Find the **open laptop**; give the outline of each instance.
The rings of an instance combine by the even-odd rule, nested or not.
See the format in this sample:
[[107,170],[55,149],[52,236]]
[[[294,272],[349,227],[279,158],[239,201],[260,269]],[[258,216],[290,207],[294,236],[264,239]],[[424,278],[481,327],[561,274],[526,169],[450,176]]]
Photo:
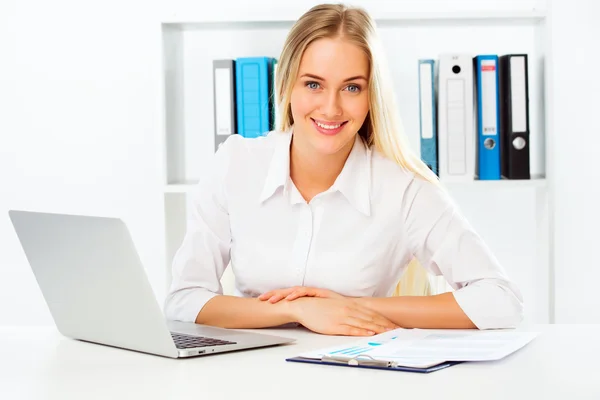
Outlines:
[[57,214],[28,211],[10,210],[9,216],[58,330],[65,336],[79,340],[173,358],[181,358],[269,346],[293,342],[294,339],[259,333],[255,333],[166,320],[150,285],[127,227],[121,219],[105,217]]

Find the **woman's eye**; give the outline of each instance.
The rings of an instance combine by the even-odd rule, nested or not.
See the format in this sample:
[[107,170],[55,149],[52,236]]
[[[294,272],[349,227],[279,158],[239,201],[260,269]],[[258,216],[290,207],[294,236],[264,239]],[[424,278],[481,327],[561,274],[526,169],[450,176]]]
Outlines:
[[319,84],[316,82],[307,82],[306,85],[309,89],[314,90],[318,89],[319,88]]
[[347,88],[349,92],[357,93],[360,92],[360,87],[357,85],[349,85]]

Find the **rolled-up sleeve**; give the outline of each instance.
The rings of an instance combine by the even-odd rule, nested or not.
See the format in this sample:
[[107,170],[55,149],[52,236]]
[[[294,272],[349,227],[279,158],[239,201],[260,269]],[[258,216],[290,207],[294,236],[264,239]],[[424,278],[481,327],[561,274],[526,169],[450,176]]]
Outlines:
[[457,302],[464,312],[479,329],[510,328],[520,323],[523,318],[523,297],[518,287],[510,280],[502,266],[486,244],[468,222],[450,197],[442,188],[415,178],[406,189],[403,203],[407,237],[414,255],[426,269],[436,275],[443,275],[454,290],[453,294]]
[[191,205],[188,214],[186,232],[183,241],[172,262],[172,282],[164,304],[164,312],[167,319],[189,322],[195,322],[197,315],[208,301],[223,292],[221,278],[230,260],[231,233],[225,191],[225,181],[230,165],[233,139],[230,137],[222,144],[212,160],[211,168],[205,171],[206,175],[201,178],[194,191],[190,193]]

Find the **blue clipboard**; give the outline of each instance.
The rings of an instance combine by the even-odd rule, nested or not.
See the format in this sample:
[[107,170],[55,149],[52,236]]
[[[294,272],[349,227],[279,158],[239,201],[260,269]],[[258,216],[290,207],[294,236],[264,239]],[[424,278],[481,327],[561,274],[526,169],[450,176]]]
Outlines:
[[289,362],[295,362],[324,365],[350,367],[351,368],[359,368],[374,369],[392,371],[398,371],[420,373],[429,373],[450,367],[451,366],[462,363],[462,361],[448,361],[425,367],[413,367],[397,365],[393,362],[384,360],[375,360],[371,358],[366,358],[338,359],[334,357],[328,357],[320,359],[297,357],[292,357],[285,360]]

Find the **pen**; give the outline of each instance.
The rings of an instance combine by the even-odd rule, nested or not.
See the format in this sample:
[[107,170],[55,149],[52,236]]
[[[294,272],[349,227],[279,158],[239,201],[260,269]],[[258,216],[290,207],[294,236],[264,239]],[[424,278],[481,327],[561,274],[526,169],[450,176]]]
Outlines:
[[[321,360],[324,361],[339,363],[346,363],[352,366],[368,366],[391,367],[395,366],[393,362],[385,360],[379,360],[375,359],[370,356],[366,355],[359,355],[350,359],[338,356],[332,355],[324,355]],[[366,359],[362,359],[359,357],[366,357]]]

